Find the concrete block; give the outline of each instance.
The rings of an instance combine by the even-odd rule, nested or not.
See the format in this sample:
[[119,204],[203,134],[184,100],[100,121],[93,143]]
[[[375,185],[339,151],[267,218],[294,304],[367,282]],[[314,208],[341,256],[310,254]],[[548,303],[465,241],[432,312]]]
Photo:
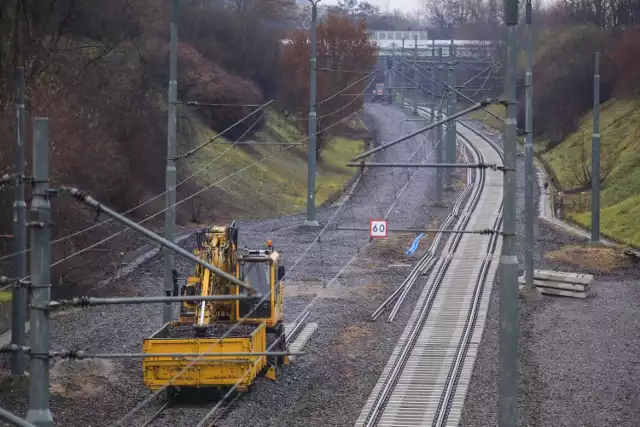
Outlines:
[[594,276],[589,274],[584,274],[568,272],[564,272],[548,270],[539,270],[535,269],[534,272],[534,279],[554,281],[588,285],[594,280]]
[[[538,287],[538,288],[542,294],[570,297],[584,299],[588,296],[586,292],[580,292],[564,290],[559,289],[549,288]],[[525,285],[519,285],[520,291],[524,290]]]
[[[534,286],[538,288],[551,288],[579,292],[585,292],[589,290],[589,285],[564,282],[547,280],[536,280],[534,277]],[[518,280],[519,284],[527,284],[525,278],[521,276]]]

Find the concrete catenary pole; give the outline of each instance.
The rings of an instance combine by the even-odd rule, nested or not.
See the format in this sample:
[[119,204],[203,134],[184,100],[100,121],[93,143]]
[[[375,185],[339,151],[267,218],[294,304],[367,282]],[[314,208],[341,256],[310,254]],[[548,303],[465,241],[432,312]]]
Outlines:
[[310,0],[312,7],[311,42],[310,84],[309,114],[308,127],[308,178],[307,201],[307,217],[304,225],[311,227],[318,227],[319,225],[316,219],[315,192],[315,179],[316,171],[317,149],[316,129],[317,125],[316,99],[317,95],[316,77],[317,69],[316,45],[317,35],[317,5],[320,0]]
[[[444,172],[442,168],[436,168],[436,206],[444,206],[443,197],[443,174]],[[441,164],[444,160],[444,150],[443,131],[442,126],[438,126],[436,133],[436,162]],[[436,93],[439,97],[439,99],[435,100],[434,111],[437,106],[437,116],[436,120],[442,120],[442,107],[444,100],[444,86],[439,77],[436,84]],[[442,47],[437,48],[438,64],[435,68],[435,74],[442,76],[442,67],[443,63],[442,59]]]
[[[24,178],[25,172],[25,89],[25,76],[23,67],[17,67],[16,72],[16,90],[17,140],[15,161],[16,173],[18,177],[18,182],[16,186],[13,208],[13,239],[15,256],[13,262],[17,279],[27,277],[26,232],[26,211]],[[27,301],[27,290],[22,286],[15,286],[12,291],[12,324],[11,343],[21,347],[25,345],[25,329]],[[11,355],[11,369],[12,375],[23,375],[25,370],[25,358],[23,353],[16,352]]]
[[[456,163],[451,159],[455,157],[456,134],[456,130],[454,126],[455,120],[447,122],[446,131],[446,158],[448,163]],[[447,87],[446,108],[447,116],[450,116],[454,114],[453,105],[454,92],[449,88],[454,87],[454,73],[455,65],[450,62],[447,68],[447,81],[448,89]],[[446,190],[453,191],[452,178],[452,172],[447,170],[448,171],[443,171],[444,175],[444,189]]]
[[507,109],[507,115],[504,132],[504,158],[505,168],[503,181],[504,191],[503,242],[500,264],[500,298],[499,302],[500,314],[499,343],[500,347],[499,356],[500,361],[499,402],[499,427],[516,427],[518,418],[518,400],[517,396],[518,374],[518,348],[517,325],[518,301],[518,263],[516,249],[516,145],[517,132],[516,113],[516,90],[517,44],[518,0],[505,0],[506,49],[506,73],[504,85],[504,99]]
[[[168,97],[168,129],[166,175],[166,188],[165,203],[166,207],[165,218],[165,239],[174,242],[176,191],[176,166],[175,161],[177,146],[177,74],[178,10],[178,0],[172,0],[171,9],[170,38],[170,69]],[[173,289],[173,273],[175,261],[174,254],[165,248],[164,253],[164,292],[166,296],[171,296]],[[163,307],[163,324],[172,320],[172,307],[170,303],[166,303]]]
[[533,145],[533,137],[532,74],[533,37],[532,28],[532,7],[531,0],[527,0],[525,15],[527,31],[526,44],[526,55],[527,61],[525,79],[526,113],[525,132],[526,130],[525,147],[525,277],[527,292],[530,293],[540,294],[534,286],[534,218],[535,214],[534,209],[534,194],[533,190],[534,180],[534,175],[533,158],[534,154]]
[[[451,123],[453,136],[451,142],[451,156],[449,161],[452,163],[457,163],[457,120],[453,120]],[[451,113],[454,114],[458,111],[458,94],[452,90],[451,97]],[[452,71],[452,78],[451,83],[449,83],[452,88],[455,88],[457,81],[457,73],[456,64],[454,61]],[[455,170],[451,170],[452,176]]]
[[600,135],[599,131],[600,105],[600,85],[599,62],[600,56],[598,51],[594,56],[594,90],[593,113],[592,157],[592,214],[591,241],[597,244],[600,240]]
[[[449,106],[451,110],[449,114],[455,114],[457,107],[457,94],[453,89],[456,86],[457,78],[455,58],[456,52],[454,41],[451,39],[450,47],[451,65],[448,83],[449,87],[452,88],[450,92],[450,101]],[[457,143],[456,145],[457,137],[457,120],[455,120],[450,122],[449,126],[451,130],[451,133],[448,140],[447,149],[447,161],[451,163],[456,163],[457,157]],[[452,169],[447,171],[448,179],[447,184],[450,189],[453,190],[452,179],[456,169]]]
[[392,82],[392,77],[391,72],[392,74],[393,60],[393,56],[386,56],[386,62],[385,85],[386,101],[389,106],[392,102],[392,88],[391,90]]
[[48,306],[50,299],[51,277],[51,212],[49,183],[49,153],[48,118],[35,118],[34,123],[33,168],[33,176],[34,182],[30,212],[31,244],[30,268],[31,274],[31,324],[29,340],[31,349],[29,369],[29,389],[27,421],[39,427],[46,427],[53,426],[53,421],[49,406],[50,395],[49,384],[49,349],[50,321]]
[[[395,89],[390,89],[390,96],[388,102],[390,104],[396,103],[396,99],[397,81],[397,74],[394,70],[390,76],[391,82],[391,86]],[[395,59],[395,53],[396,47],[394,42],[392,48],[391,63],[393,68],[395,69],[397,63]]]
[[399,76],[400,86],[400,102],[401,108],[404,112],[405,108],[405,93],[406,89],[405,88],[408,83],[403,76],[405,73],[405,68],[404,64],[405,58],[405,39],[403,36],[402,40],[401,53],[401,57],[399,66],[401,73]]
[[[417,63],[418,57],[418,37],[417,34],[414,38],[415,42],[414,47],[414,66],[412,69],[412,75],[414,80],[420,82],[419,76],[417,75],[416,70]],[[414,93],[413,98],[413,115],[416,116],[418,115],[418,97],[421,92],[420,89],[414,89],[412,92]]]

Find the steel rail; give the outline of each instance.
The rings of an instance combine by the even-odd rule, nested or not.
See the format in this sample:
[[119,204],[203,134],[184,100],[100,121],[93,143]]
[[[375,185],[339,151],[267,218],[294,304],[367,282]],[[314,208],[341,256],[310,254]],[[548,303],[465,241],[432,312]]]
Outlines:
[[[186,367],[170,380],[168,384],[157,390],[138,404],[114,424],[114,427],[121,427],[123,423],[157,397],[160,393],[168,388],[173,381],[182,375],[193,365],[194,361]],[[289,275],[302,260],[327,229],[333,220],[342,209],[342,204],[332,215],[327,223],[305,250],[298,258],[291,267],[288,272]],[[237,326],[241,324],[251,316],[259,304],[252,308],[248,314],[244,317],[222,337],[221,336],[220,341]],[[288,146],[271,154],[240,170],[234,173],[242,172],[241,171],[269,158],[291,147],[292,146]],[[361,109],[323,129],[326,130],[337,125],[356,113],[363,110]],[[269,291],[262,299],[260,303],[264,302],[270,295]],[[176,203],[176,205],[188,200],[192,195]],[[307,135],[303,140],[309,139]],[[207,187],[199,191],[205,191]]]
[[[232,386],[218,404],[211,409],[199,422],[196,427],[204,427],[208,419],[213,416],[222,404],[230,395],[237,387],[244,377],[249,371],[247,370],[241,379]],[[327,285],[328,288],[356,258],[357,254],[351,258],[351,259],[329,282]],[[303,310],[300,316],[304,315],[305,312],[310,309],[317,300],[319,296],[316,296]],[[423,145],[426,140],[424,137],[422,142],[411,157],[415,155],[419,149],[421,145]],[[269,352],[275,343],[274,343],[266,349]],[[396,197],[392,203],[392,206],[397,202],[398,198]],[[411,177],[405,186],[411,182]],[[325,227],[325,229],[329,224],[329,222]],[[345,205],[343,204],[341,207]]]
[[[407,293],[404,292],[405,286],[411,288],[418,277],[431,269],[435,263],[436,250],[440,243],[444,233],[440,232],[436,234],[428,251],[418,262],[401,285],[396,288],[393,292],[372,314],[370,320],[375,321],[380,316],[387,306],[395,300],[394,312],[398,311]],[[465,189],[454,205],[453,213],[458,214],[463,197],[467,195],[471,188],[467,185]],[[425,158],[431,157],[438,144],[442,143],[443,135]],[[453,218],[450,213],[441,228],[448,227]],[[467,184],[471,183],[471,170],[467,170]],[[411,160],[420,148],[419,146],[407,161]],[[389,316],[388,322],[392,322],[395,318],[395,314]],[[442,101],[442,97],[437,106],[438,108]],[[399,295],[401,298],[396,300]],[[421,145],[425,143],[426,138]],[[466,152],[463,152],[466,157]]]
[[[447,421],[462,371],[464,363],[475,328],[480,306],[480,301],[482,297],[486,280],[498,240],[498,235],[492,235],[487,245],[487,253],[482,263],[476,282],[476,286],[474,290],[463,329],[463,333],[457,345],[454,362],[451,366],[447,376],[446,385],[441,395],[438,409],[435,415],[431,426],[435,427],[444,425]],[[503,206],[501,202],[500,209],[494,223],[494,228],[498,227],[502,221],[503,213]],[[477,134],[480,137],[484,139],[499,153],[502,158],[501,150],[490,140]],[[466,126],[467,129],[472,129]]]
[[[385,308],[389,305],[399,296],[393,310],[397,312],[408,291],[405,292],[405,288],[411,288],[419,276],[430,270],[437,261],[436,252],[444,235],[442,231],[436,234],[430,247],[427,252],[416,265],[401,285],[397,287],[394,291],[374,312],[371,317],[371,320],[375,320],[381,315]],[[450,224],[459,214],[459,210],[463,200],[468,194],[472,187],[471,177],[471,170],[467,170],[467,185],[464,190],[458,198],[451,213],[447,217],[441,228],[446,229]],[[387,321],[392,322],[396,315],[392,312]]]
[[[476,182],[471,179],[472,174],[470,168],[467,171],[467,186],[457,199],[448,220],[447,226],[460,216],[460,210],[469,193],[471,192],[476,185]],[[405,287],[389,316],[388,322],[392,322],[395,318],[409,292],[417,280],[417,276],[416,279]],[[431,266],[424,270],[427,271],[435,265],[437,261],[435,249],[432,253],[432,259],[430,262]],[[463,154],[467,163],[469,160],[466,151],[463,149]],[[441,231],[440,235],[440,239],[437,241],[438,245],[440,240],[444,237],[445,233]],[[460,227],[458,229],[454,231],[460,231]],[[436,242],[435,238],[433,242]]]
[[[441,258],[439,268],[435,274],[435,278],[425,302],[420,308],[419,314],[414,322],[408,326],[409,333],[408,338],[402,345],[399,353],[396,357],[390,372],[385,379],[375,398],[374,404],[364,420],[363,425],[367,427],[372,427],[376,425],[384,410],[398,381],[403,370],[406,365],[429,313],[439,287],[443,280],[454,254],[461,239],[462,235],[455,235],[447,243],[446,251]],[[458,227],[464,227],[468,222],[470,217],[467,212],[474,209],[480,197],[482,185],[475,185],[470,203],[463,212],[458,222]],[[480,179],[475,182],[483,184],[484,171],[480,170]],[[476,151],[473,157],[479,158]]]
[[[309,310],[303,310],[298,317],[294,320],[293,325],[290,331],[285,331],[285,341],[287,346],[296,339],[310,314]],[[167,401],[157,410],[152,414],[150,418],[139,427],[149,427],[163,414],[172,408],[171,401]],[[218,415],[213,421],[211,425],[215,425],[215,423],[233,404],[241,395],[239,392]],[[277,355],[279,352],[268,352],[261,354]],[[260,355],[257,352],[256,355]]]
[[[407,339],[399,344],[400,349],[394,362],[390,362],[390,369],[388,374],[381,379],[382,383],[377,394],[372,396],[369,400],[374,399],[373,403],[366,413],[367,403],[360,418],[364,418],[363,423],[356,425],[375,426],[386,407],[388,401],[416,343],[417,337],[421,335],[417,329],[423,327],[440,285],[444,276],[443,267],[448,266],[455,250],[462,239],[463,234],[457,234],[447,244],[446,258],[441,261],[440,267],[433,285],[430,289],[424,304],[420,308],[415,321],[407,327],[408,331],[403,336],[408,335]],[[476,280],[471,306],[467,312],[467,321],[452,364],[449,368],[447,383],[441,394],[440,403],[436,411],[432,425],[441,426],[448,418],[452,403],[460,377],[469,345],[470,339],[473,334],[476,320],[478,316],[483,287],[491,264],[492,259],[499,237],[494,233],[490,238],[487,246],[488,250]],[[480,179],[476,178],[478,185],[475,189],[471,202],[464,211],[462,217],[458,222],[468,224],[485,188],[486,176],[485,170],[479,170]],[[463,136],[467,144],[479,158],[483,157],[482,152]],[[502,208],[501,206],[493,223],[495,228],[500,224]],[[487,139],[483,137],[499,155],[500,151],[496,145]],[[425,113],[426,109],[421,108],[421,114]],[[398,399],[394,399],[394,403],[398,403]]]

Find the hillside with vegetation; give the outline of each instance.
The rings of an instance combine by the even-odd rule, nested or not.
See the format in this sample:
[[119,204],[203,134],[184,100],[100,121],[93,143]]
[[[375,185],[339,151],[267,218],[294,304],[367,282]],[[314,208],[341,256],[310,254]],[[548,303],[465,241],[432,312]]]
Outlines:
[[[27,169],[30,173],[32,118],[49,117],[51,149],[51,186],[71,185],[80,187],[100,201],[156,230],[161,230],[164,205],[164,175],[166,153],[170,2],[143,0],[35,0],[23,2],[2,2],[0,11],[0,175],[14,170],[15,127],[14,68],[23,64],[26,73]],[[179,1],[178,28],[178,155],[202,145],[270,99],[276,101],[187,158],[178,161],[177,220],[180,229],[238,218],[273,216],[303,211],[306,201],[306,150],[308,86],[300,85],[299,103],[293,102],[284,90],[290,83],[284,75],[308,76],[309,49],[302,45],[297,61],[282,61],[282,39],[301,22],[293,0],[279,0],[207,2],[190,0]],[[54,234],[53,256],[56,291],[72,290],[105,277],[120,267],[127,251],[143,244],[144,240],[113,221],[101,225],[94,213],[63,197],[53,200]],[[372,135],[362,126],[362,99],[357,99],[337,114],[328,115],[322,125],[333,127],[320,135],[316,200],[318,206],[334,198],[356,173],[344,161],[361,151]],[[0,234],[11,234],[12,187],[0,188]],[[0,239],[0,269],[11,276],[11,241]],[[367,31],[338,18],[324,29],[329,38],[346,25],[359,37]],[[328,90],[353,82],[359,76],[335,74],[325,79]],[[245,142],[266,141],[269,145],[231,145],[238,140]],[[338,53],[331,52],[334,59],[352,53],[349,48]],[[365,82],[352,88],[362,92]],[[299,145],[276,145],[280,141]],[[352,101],[338,96],[337,102]]]
[[[638,219],[640,196],[640,148],[636,136],[640,130],[640,79],[640,61],[636,54],[640,48],[640,27],[635,26],[640,14],[627,15],[615,1],[599,3],[601,7],[598,13],[590,2],[571,3],[562,1],[553,6],[539,9],[534,27],[537,35],[534,48],[533,85],[534,140],[537,157],[546,168],[557,191],[563,193],[556,201],[564,218],[588,230],[591,222],[591,180],[593,83],[594,53],[600,51],[601,97],[601,232],[605,236],[631,246],[640,247],[640,232]],[[487,114],[475,113],[472,117],[500,129],[502,125]],[[518,125],[524,129],[524,92],[518,106]],[[520,59],[519,84],[524,84],[524,62]]]

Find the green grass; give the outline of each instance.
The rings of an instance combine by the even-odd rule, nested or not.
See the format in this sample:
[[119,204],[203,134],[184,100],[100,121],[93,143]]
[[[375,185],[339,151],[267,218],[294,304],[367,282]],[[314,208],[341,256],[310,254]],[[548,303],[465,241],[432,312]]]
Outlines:
[[[640,144],[636,138],[640,133],[640,100],[611,100],[601,106],[601,162],[602,170],[611,169],[601,189],[601,233],[610,238],[629,245],[640,247]],[[581,186],[581,170],[584,158],[589,166],[591,161],[592,127],[592,112],[580,119],[578,131],[568,136],[560,145],[546,152],[546,141],[542,140],[535,141],[534,152],[549,168],[563,189],[571,189]],[[590,192],[579,194],[572,194],[567,199],[567,215],[569,219],[584,228],[589,229],[591,224],[590,201]],[[482,110],[468,114],[469,119],[479,120],[498,130],[503,131],[503,123]],[[487,108],[494,113],[504,117],[504,107],[492,105]]]
[[[635,246],[640,246],[640,185],[640,146],[636,136],[640,134],[640,100],[612,100],[601,106],[601,160],[602,170],[611,170],[603,183],[601,194],[601,230],[603,234],[613,239]],[[580,171],[583,164],[591,165],[592,117],[590,112],[581,119],[578,130],[567,138],[557,147],[541,155],[542,158],[552,170],[558,182],[564,190],[579,187],[583,182]],[[587,192],[579,195],[572,195],[569,200],[569,218],[585,228],[589,227],[591,222],[590,207],[590,194]]]
[[[287,146],[267,145],[249,147],[239,146],[229,149],[229,145],[211,144],[186,161],[189,175],[201,169],[206,168],[194,178],[201,187],[208,186],[267,156],[271,157],[227,179],[209,192],[202,193],[212,209],[235,218],[256,218],[290,214],[304,210],[306,205],[307,175],[306,146],[298,146],[276,153]],[[346,162],[363,151],[364,142],[335,136],[327,144],[318,163],[316,182],[316,205],[320,206],[342,189],[357,171],[346,166]],[[303,134],[275,111],[268,111],[266,127],[253,139],[269,141],[297,142],[304,138]],[[200,125],[193,141],[204,141],[216,134]]]
[[[497,130],[502,131],[504,130],[504,123],[484,110],[477,110],[467,115],[468,119],[481,121],[487,125]],[[505,110],[504,106],[492,104],[485,108],[490,112],[500,117],[504,118],[506,117]]]
[[10,291],[0,291],[0,303],[7,302],[12,300],[12,292]]

